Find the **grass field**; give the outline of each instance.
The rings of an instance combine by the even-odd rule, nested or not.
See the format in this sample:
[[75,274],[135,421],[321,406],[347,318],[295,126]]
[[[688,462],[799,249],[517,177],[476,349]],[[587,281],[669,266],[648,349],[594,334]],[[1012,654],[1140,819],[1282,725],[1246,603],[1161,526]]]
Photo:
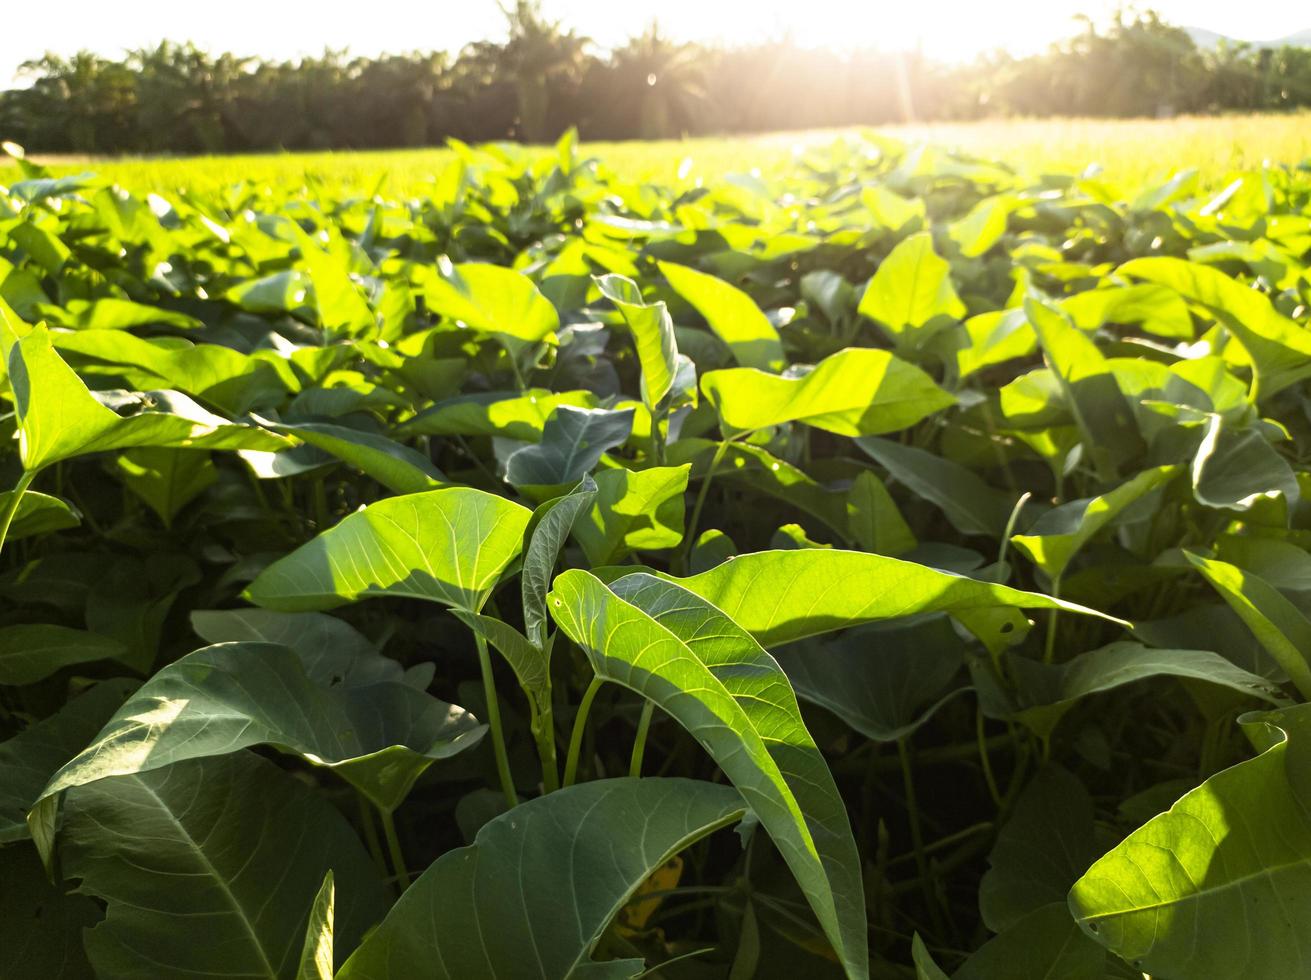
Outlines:
[[[923,141],[1006,163],[1022,171],[1079,172],[1091,163],[1103,167],[1109,180],[1132,184],[1164,178],[1182,168],[1198,168],[1206,184],[1220,183],[1228,172],[1259,166],[1263,161],[1291,164],[1311,160],[1311,113],[1123,120],[1070,119],[940,123],[878,127],[876,132],[911,142]],[[312,173],[332,184],[372,187],[385,177],[384,190],[404,194],[417,192],[442,168],[450,153],[443,149],[299,153],[187,158],[48,158],[61,174],[91,169],[112,177],[126,187],[143,190],[181,187],[204,188],[245,180],[273,186],[299,182]],[[687,181],[756,168],[766,172],[784,165],[799,146],[828,143],[843,133],[829,130],[742,137],[590,144],[586,147],[624,177],[676,184],[683,161],[691,158],[692,166],[684,171]]]

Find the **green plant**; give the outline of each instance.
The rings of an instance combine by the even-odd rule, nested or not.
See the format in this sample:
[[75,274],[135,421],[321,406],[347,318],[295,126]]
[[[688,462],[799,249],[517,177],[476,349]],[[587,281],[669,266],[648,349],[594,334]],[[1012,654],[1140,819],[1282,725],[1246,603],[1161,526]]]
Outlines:
[[0,976],[543,977],[871,976],[876,977],[1309,977],[1303,934],[1311,868],[1306,702],[1311,696],[1311,518],[1307,506],[1311,179],[1273,166],[1200,196],[1188,178],[1119,198],[1093,176],[1025,179],[1000,166],[926,147],[843,139],[775,178],[731,177],[688,192],[626,181],[581,154],[571,135],[546,156],[460,145],[425,198],[238,186],[210,193],[139,197],[95,176],[53,177],[31,162],[0,196],[0,346],[4,351],[0,533]]

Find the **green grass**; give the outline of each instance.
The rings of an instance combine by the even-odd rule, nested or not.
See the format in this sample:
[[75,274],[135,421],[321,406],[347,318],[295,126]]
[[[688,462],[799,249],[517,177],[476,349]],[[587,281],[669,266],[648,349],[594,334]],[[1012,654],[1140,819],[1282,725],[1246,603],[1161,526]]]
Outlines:
[[[1162,179],[1181,168],[1197,167],[1206,183],[1219,184],[1230,171],[1254,168],[1264,161],[1293,164],[1311,159],[1311,113],[1185,118],[1165,120],[1026,120],[881,126],[875,131],[907,141],[924,141],[1006,163],[1028,172],[1080,172],[1092,162],[1101,166],[1110,180],[1132,184]],[[417,194],[451,157],[446,149],[384,151],[300,153],[173,158],[49,158],[59,173],[95,170],[134,190],[206,188],[247,180],[276,187],[299,182],[312,173],[327,182],[370,190],[384,179],[383,190],[396,194]],[[586,148],[628,179],[675,183],[681,163],[691,158],[690,178],[712,179],[727,173],[758,168],[765,172],[786,165],[796,147],[827,143],[843,131],[812,131],[747,137],[588,144]],[[9,179],[5,166],[0,166],[0,179]]]

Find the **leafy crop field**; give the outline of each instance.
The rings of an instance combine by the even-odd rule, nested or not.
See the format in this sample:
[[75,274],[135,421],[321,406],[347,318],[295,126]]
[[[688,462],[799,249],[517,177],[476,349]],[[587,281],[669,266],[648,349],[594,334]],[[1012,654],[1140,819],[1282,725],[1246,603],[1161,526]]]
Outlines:
[[0,194],[0,427],[0,977],[574,978],[1152,978],[1175,980],[1311,978],[1311,509],[1310,175],[1292,129],[1274,151],[1211,152],[1184,128],[1149,166],[1205,165],[1148,181],[1142,154],[1099,175],[1073,137],[1018,170],[981,144],[964,155],[879,134],[731,145],[683,170],[687,146],[614,148],[454,147],[383,183],[377,157],[331,158],[332,174],[304,180],[304,160],[127,164],[79,174],[16,159]]
[[[1257,168],[1269,161],[1293,164],[1311,158],[1311,112],[1175,118],[1170,120],[1114,119],[1019,120],[882,126],[870,134],[905,142],[924,143],[1002,163],[1035,178],[1046,172],[1078,174],[1094,165],[1125,194],[1144,183],[1162,182],[1181,169],[1196,169],[1204,186],[1218,186],[1230,171]],[[386,195],[422,195],[455,155],[444,149],[139,159],[56,158],[46,161],[53,175],[68,176],[90,169],[141,194],[186,188],[209,192],[246,180],[269,188],[294,189],[308,177],[340,194],[378,191]],[[585,151],[622,179],[654,182],[671,189],[719,179],[728,174],[756,169],[772,179],[784,179],[799,148],[822,147],[845,135],[841,130],[744,137],[588,144]],[[549,149],[529,149],[529,158],[548,158]],[[0,156],[0,181],[5,179],[5,159]],[[518,148],[505,147],[505,152],[520,156]]]

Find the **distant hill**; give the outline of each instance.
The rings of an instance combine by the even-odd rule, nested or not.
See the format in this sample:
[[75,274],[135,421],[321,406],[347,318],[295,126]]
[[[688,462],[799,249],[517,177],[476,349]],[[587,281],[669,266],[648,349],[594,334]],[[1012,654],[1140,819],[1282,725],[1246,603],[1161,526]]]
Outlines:
[[1248,43],[1255,49],[1278,48],[1287,46],[1302,47],[1311,47],[1311,28],[1277,38],[1263,41],[1242,41],[1204,28],[1194,27],[1184,27],[1199,49],[1209,49],[1218,47],[1221,42],[1234,43]]

